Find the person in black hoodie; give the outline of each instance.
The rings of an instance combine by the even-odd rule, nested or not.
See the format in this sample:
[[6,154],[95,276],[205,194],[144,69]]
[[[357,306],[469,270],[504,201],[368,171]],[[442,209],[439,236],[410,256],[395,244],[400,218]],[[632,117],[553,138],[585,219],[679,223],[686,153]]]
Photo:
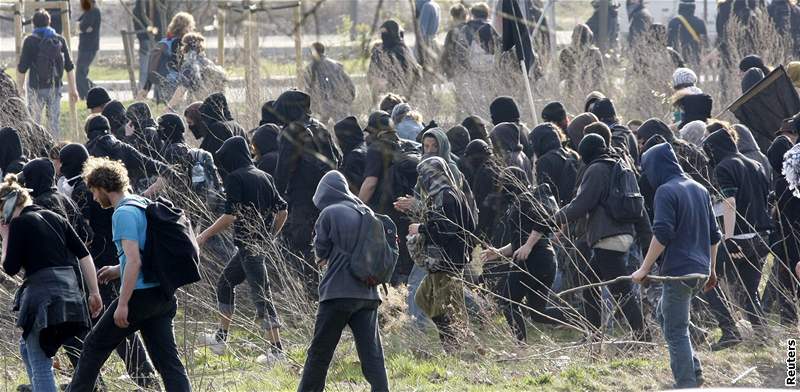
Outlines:
[[[216,154],[219,149],[226,140],[234,136],[244,136],[246,131],[235,121],[230,111],[226,96],[222,93],[215,93],[208,96],[198,108],[197,108],[202,125],[194,124],[200,130],[196,136],[202,137],[202,142],[200,148],[209,152],[214,156],[215,163],[218,159]],[[189,108],[185,109],[188,113]]]
[[256,167],[270,175],[275,175],[278,158],[278,140],[280,132],[280,128],[274,123],[265,123],[260,126],[252,133],[251,138],[254,149],[254,154],[257,158]]
[[579,158],[576,152],[569,150],[562,146],[562,134],[553,123],[543,123],[534,128],[530,135],[530,143],[533,147],[536,158],[536,169],[535,178],[538,185],[545,184],[549,185],[560,206],[566,205],[572,198],[577,181],[577,175],[579,167]]
[[466,147],[470,141],[469,132],[464,126],[460,125],[456,125],[448,130],[446,133],[451,146],[452,146],[451,152],[460,159],[464,156]]
[[518,106],[513,97],[497,97],[490,105],[490,111],[492,122],[495,126],[506,122],[515,124],[519,130],[521,144],[526,157],[530,159],[533,155],[533,150],[529,143],[528,138],[530,131],[524,124],[520,122],[520,112]]
[[281,124],[285,126],[294,123],[299,124],[310,130],[313,137],[313,141],[319,153],[328,160],[327,164],[332,169],[337,169],[341,163],[342,157],[342,153],[335,139],[324,125],[311,116],[311,97],[304,92],[296,90],[287,90],[280,95],[276,100],[274,104],[274,110]]
[[17,130],[9,127],[5,127],[0,130],[0,175],[4,176],[8,174],[16,174],[22,171],[22,169],[27,159],[23,154],[23,148],[20,135]]
[[615,106],[611,99],[607,98],[601,98],[592,105],[590,111],[597,117],[599,121],[607,125],[612,133],[611,146],[625,150],[636,165],[639,165],[639,150],[637,146],[636,136],[624,125],[620,123],[616,111]]
[[46,158],[37,158],[26,163],[21,172],[19,178],[22,185],[31,190],[30,194],[33,198],[34,204],[58,214],[66,219],[73,227],[78,235],[84,243],[90,243],[92,240],[92,235],[91,228],[86,224],[85,219],[82,215],[77,206],[70,198],[57,190],[55,186],[55,168],[52,162]]
[[[60,171],[64,179],[60,190],[74,202],[80,211],[80,215],[86,220],[93,234],[92,241],[87,244],[97,270],[103,267],[116,265],[117,261],[113,243],[112,226],[113,209],[104,209],[94,200],[81,175],[84,164],[89,158],[89,153],[82,144],[68,144],[59,151]],[[154,377],[154,369],[146,354],[143,343],[136,334],[131,334],[125,341],[116,348],[117,355],[124,361],[127,372],[135,383],[142,388],[150,388],[157,382]],[[119,280],[99,285],[100,293],[104,306],[109,306],[118,296],[120,285]]]
[[398,22],[394,20],[388,20],[380,26],[381,43],[372,48],[367,78],[372,94],[372,101],[377,103],[379,98],[385,94],[395,92],[408,97],[422,76],[422,68],[417,62],[412,52],[404,42],[404,31]]
[[347,180],[350,188],[353,193],[358,193],[364,180],[364,174],[367,146],[366,148],[364,132],[355,117],[351,116],[340,121],[334,125],[334,133],[342,149],[343,157],[341,167],[341,172]]
[[126,117],[128,121],[127,127],[125,131],[125,141],[142,153],[154,159],[162,159],[159,152],[163,151],[163,140],[158,136],[157,129],[157,124],[153,118],[148,104],[143,102],[136,102],[128,107],[126,111]]
[[678,15],[672,18],[668,24],[668,45],[681,53],[682,57],[693,66],[699,66],[700,56],[702,49],[708,45],[708,36],[706,26],[704,21],[695,15],[695,0],[680,0],[678,7]]
[[711,179],[708,166],[708,159],[702,151],[680,138],[676,138],[674,134],[664,122],[656,118],[651,118],[643,123],[639,128],[636,135],[638,142],[641,154],[644,153],[644,144],[653,137],[657,135],[661,136],[666,141],[671,144],[683,171],[696,181],[708,189],[710,189]]
[[143,154],[130,145],[120,141],[110,134],[110,123],[104,116],[95,114],[88,116],[85,127],[87,137],[86,148],[92,157],[105,157],[123,162],[128,172],[131,184],[142,184],[142,179],[159,176],[154,182],[142,192],[143,196],[148,197],[153,195],[165,186],[163,175],[169,170],[168,166]]
[[[772,226],[768,210],[769,181],[758,163],[742,155],[739,151],[730,130],[720,129],[708,136],[703,143],[703,147],[710,161],[722,198],[724,238],[727,252],[723,252],[722,260],[717,265],[717,275],[731,284],[740,282],[747,298],[743,305],[748,318],[755,329],[759,330],[763,324],[763,316],[758,291],[764,259],[769,250],[764,241],[766,233]],[[738,344],[741,340],[736,324],[717,289],[708,293],[707,298],[722,331],[721,340],[712,346],[712,350],[720,350]]]
[[709,94],[694,94],[692,95],[687,95],[679,99],[675,104],[678,108],[680,112],[680,122],[678,126],[678,130],[682,129],[687,124],[693,121],[698,120],[705,122],[712,117],[711,113],[713,104],[713,100]]
[[482,140],[488,144],[490,142],[485,122],[481,117],[472,115],[466,118],[462,121],[461,125],[467,129],[471,141],[478,140]]
[[101,113],[104,116],[108,119],[111,129],[111,134],[120,140],[125,140],[126,128],[129,122],[127,115],[127,111],[124,105],[120,102],[116,100],[112,100],[105,105]]
[[227,200],[224,214],[217,219],[211,226],[197,236],[198,245],[203,245],[211,238],[232,226],[234,227],[234,242],[238,249],[237,253],[226,265],[217,284],[217,294],[220,314],[219,327],[215,334],[205,335],[205,340],[217,354],[222,354],[225,348],[230,325],[234,312],[235,287],[245,281],[249,284],[251,296],[256,308],[257,317],[260,322],[270,349],[267,354],[259,358],[259,362],[274,360],[283,356],[279,333],[280,321],[271,300],[272,296],[268,279],[265,256],[255,249],[279,235],[287,217],[286,204],[276,189],[272,177],[254,166],[247,141],[240,135],[225,141],[217,153],[219,166],[227,173],[224,180]]
[[495,227],[499,224],[496,220],[501,218],[506,204],[502,196],[501,187],[498,177],[502,169],[497,163],[489,145],[484,140],[473,140],[468,145],[465,151],[464,158],[459,161],[459,167],[473,192],[475,202],[480,212],[478,218],[478,234],[484,241],[491,241]]
[[513,123],[506,122],[497,125],[491,130],[490,137],[495,153],[499,156],[506,167],[514,166],[523,170],[528,177],[530,183],[534,182],[531,163],[528,157],[523,153],[522,138],[519,126]]
[[[578,146],[581,158],[587,167],[583,175],[575,197],[571,202],[556,213],[554,219],[559,227],[586,217],[586,240],[592,249],[592,255],[588,265],[588,270],[583,274],[590,283],[608,280],[628,274],[626,263],[629,251],[636,240],[640,248],[645,249],[649,246],[652,235],[648,215],[644,214],[636,223],[625,223],[614,220],[610,215],[604,202],[607,196],[609,180],[611,182],[612,164],[619,158],[612,156],[604,138],[595,134],[587,134]],[[632,297],[632,284],[624,281],[608,286],[636,335],[646,337],[645,325],[640,307]],[[600,290],[592,289],[585,296],[585,316],[595,329],[601,327]]]

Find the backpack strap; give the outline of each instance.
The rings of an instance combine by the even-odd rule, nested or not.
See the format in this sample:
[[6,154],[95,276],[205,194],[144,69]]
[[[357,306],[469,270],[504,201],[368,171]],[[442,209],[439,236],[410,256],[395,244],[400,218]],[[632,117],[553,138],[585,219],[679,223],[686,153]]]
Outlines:
[[688,31],[694,41],[699,44],[701,41],[699,34],[696,31],[690,24],[686,18],[681,15],[677,15],[678,20],[682,23],[683,27]]

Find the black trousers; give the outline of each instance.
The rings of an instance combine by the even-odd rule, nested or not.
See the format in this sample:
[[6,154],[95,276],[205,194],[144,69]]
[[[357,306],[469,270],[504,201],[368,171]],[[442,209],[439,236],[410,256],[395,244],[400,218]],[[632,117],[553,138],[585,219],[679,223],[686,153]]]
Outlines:
[[[595,248],[589,263],[590,269],[584,273],[588,283],[595,283],[610,280],[620,276],[628,275],[627,268],[627,253]],[[631,281],[624,281],[607,286],[616,303],[622,310],[627,320],[634,332],[641,332],[644,328],[644,322],[640,305],[633,294]],[[596,329],[601,327],[601,288],[594,288],[585,291],[585,300],[584,311],[587,319]]]
[[724,331],[731,331],[736,329],[735,322],[725,302],[737,302],[741,303],[752,325],[762,325],[763,313],[758,292],[758,288],[762,275],[763,259],[769,250],[758,235],[751,239],[741,240],[734,240],[744,252],[745,258],[738,260],[731,259],[726,249],[721,248],[718,256],[716,272],[720,280],[725,279],[733,289],[733,294],[736,298],[725,298],[724,294],[719,286],[704,295],[709,304],[720,328]]
[[364,376],[371,386],[371,391],[376,392],[389,391],[388,382],[378,324],[378,315],[377,311],[380,301],[374,300],[346,299],[334,299],[320,302],[316,317],[314,333],[308,353],[298,391],[303,392],[312,392],[323,391],[329,366],[343,330],[347,325],[351,329]]
[[290,264],[305,284],[306,291],[310,298],[314,299],[318,299],[319,273],[313,255],[312,246],[314,227],[316,221],[319,215],[319,211],[312,205],[290,206],[290,211],[284,228],[282,231],[284,241],[288,249],[292,253],[288,256]]
[[93,391],[96,379],[102,367],[110,355],[128,336],[139,331],[152,361],[163,380],[166,392],[191,391],[186,371],[179,357],[175,340],[172,321],[176,314],[177,306],[175,297],[168,298],[157,288],[135,290],[129,302],[128,328],[119,328],[114,323],[114,313],[117,308],[117,299],[111,304],[87,337],[75,373],[68,389],[70,392]]
[[[125,338],[115,349],[119,357],[123,360],[128,374],[137,385],[143,388],[149,388],[156,384],[154,377],[154,370],[152,365],[148,359],[143,344],[137,335],[134,333]],[[65,343],[64,348],[66,354],[73,367],[77,368],[84,342],[85,336],[79,338],[74,338]],[[119,281],[99,286],[103,304],[106,308],[110,307],[118,296],[119,292]],[[92,321],[95,325],[101,319],[99,318]]]
[[88,92],[91,88],[91,82],[88,78],[89,68],[97,53],[97,51],[79,51],[75,68],[75,72],[77,88],[80,99],[85,99]]

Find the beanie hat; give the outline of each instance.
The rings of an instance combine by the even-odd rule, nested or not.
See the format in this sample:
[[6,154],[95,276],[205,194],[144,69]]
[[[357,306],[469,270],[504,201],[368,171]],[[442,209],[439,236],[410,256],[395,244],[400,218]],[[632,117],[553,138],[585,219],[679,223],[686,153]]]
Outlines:
[[592,92],[588,94],[585,100],[584,112],[591,112],[591,109],[594,103],[601,99],[606,98],[604,94],[598,91],[592,91]]
[[581,141],[579,145],[579,153],[584,163],[590,164],[595,160],[606,152],[607,146],[604,139],[600,135],[594,134],[587,134]]
[[495,99],[490,105],[490,115],[494,124],[499,124],[505,122],[519,122],[520,114],[517,104],[512,97],[502,96]]
[[340,135],[357,135],[363,132],[355,116],[350,116],[338,122],[334,126],[334,131],[337,137],[337,138],[341,138]]
[[616,113],[614,105],[612,101],[608,98],[601,98],[595,102],[592,106],[591,111],[599,120],[603,121],[603,120],[616,118]]
[[741,72],[745,72],[751,68],[758,68],[767,73],[767,69],[763,60],[760,56],[751,54],[751,55],[746,56],[740,61],[739,65],[739,69]]
[[85,131],[87,135],[93,132],[100,131],[105,131],[106,134],[110,129],[110,125],[108,120],[105,116],[101,115],[96,115],[87,121],[85,127]]
[[741,84],[741,89],[743,94],[749,90],[761,81],[765,76],[762,70],[758,68],[751,68],[746,71],[742,79]]
[[564,106],[561,102],[555,101],[549,103],[545,105],[542,111],[542,117],[544,121],[557,123],[565,120],[567,115],[566,110]]
[[102,87],[94,87],[88,91],[86,98],[86,105],[89,110],[93,109],[104,105],[111,101],[111,99],[106,89]]
[[690,122],[680,129],[680,135],[682,139],[696,146],[700,147],[704,136],[706,131],[706,123],[701,120],[696,120],[691,122]]
[[800,61],[792,61],[787,64],[786,70],[795,88],[800,88]]
[[698,82],[697,76],[694,71],[688,68],[677,68],[673,73],[672,77],[673,89],[677,90],[688,87],[693,86]]
[[122,103],[116,100],[114,100],[107,103],[102,112],[102,115],[108,119],[111,129],[115,131],[127,125],[128,121],[126,114],[126,109]]

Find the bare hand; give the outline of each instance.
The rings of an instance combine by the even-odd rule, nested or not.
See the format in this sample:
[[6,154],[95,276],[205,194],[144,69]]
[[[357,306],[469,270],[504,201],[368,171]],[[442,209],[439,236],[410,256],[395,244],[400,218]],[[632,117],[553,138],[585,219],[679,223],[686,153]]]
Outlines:
[[132,123],[130,122],[129,121],[125,128],[125,136],[128,137],[134,135],[135,130]]
[[101,314],[103,309],[102,299],[99,293],[90,294],[88,298],[88,302],[89,308],[91,314],[91,318],[94,319],[98,318]]
[[716,272],[712,270],[704,286],[703,290],[704,294],[712,290],[716,287],[717,283],[717,277]]
[[76,89],[71,89],[69,93],[69,96],[70,102],[74,103],[78,101],[79,99],[79,95]]
[[409,195],[404,196],[406,197],[399,197],[394,203],[394,208],[401,212],[407,212],[412,209],[415,202],[415,199]]
[[106,284],[112,281],[116,280],[120,278],[120,269],[119,264],[115,266],[106,266],[101,268],[98,272],[98,280],[100,284]]
[[639,284],[643,284],[647,278],[649,272],[644,270],[640,268],[640,269],[636,270],[631,276],[633,282]]
[[409,225],[409,235],[415,235],[419,234],[419,230],[420,224],[416,223]]
[[514,260],[519,261],[526,261],[529,256],[532,250],[532,246],[527,245],[527,244],[528,243],[524,244],[518,249],[514,252],[513,256]]
[[317,259],[317,265],[319,268],[323,268],[327,265],[328,261],[327,259]]
[[725,246],[731,259],[735,261],[741,260],[745,258],[744,252],[739,244],[738,244],[734,239],[730,238],[725,241]]
[[491,247],[482,251],[480,254],[481,261],[485,263],[499,259],[501,256],[500,251],[496,248],[491,248]]
[[116,309],[114,313],[114,321],[115,325],[119,328],[126,328],[129,326],[128,317],[128,307],[126,303],[126,305],[118,304]]

